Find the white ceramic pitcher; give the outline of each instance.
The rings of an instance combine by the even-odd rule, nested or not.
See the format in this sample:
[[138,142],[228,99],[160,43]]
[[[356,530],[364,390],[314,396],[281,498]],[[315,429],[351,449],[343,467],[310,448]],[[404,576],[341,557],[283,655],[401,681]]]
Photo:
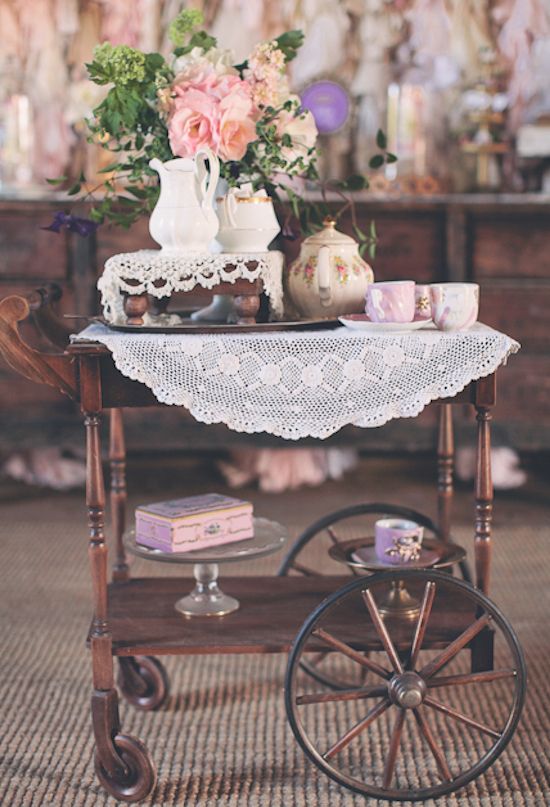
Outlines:
[[[149,227],[151,236],[161,247],[163,252],[170,254],[181,254],[193,252],[208,252],[210,243],[218,231],[218,219],[213,206],[213,199],[219,176],[219,160],[207,147],[197,151],[195,158],[177,158],[163,163],[157,158],[152,159],[149,164],[159,175],[161,187],[159,198],[150,218]],[[209,173],[206,166],[206,160],[209,164]]]

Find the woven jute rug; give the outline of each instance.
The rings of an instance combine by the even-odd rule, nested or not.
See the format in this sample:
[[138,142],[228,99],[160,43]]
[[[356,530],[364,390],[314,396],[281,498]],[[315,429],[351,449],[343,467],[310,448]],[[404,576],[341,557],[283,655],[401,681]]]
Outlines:
[[[84,642],[90,615],[90,590],[87,565],[85,516],[81,494],[51,495],[3,504],[0,581],[2,650],[0,654],[1,730],[0,803],[7,807],[60,805],[90,807],[116,804],[99,786],[93,774],[93,744],[89,712],[90,660]],[[123,730],[146,741],[158,768],[158,787],[145,804],[253,807],[375,804],[332,783],[306,760],[287,723],[283,702],[284,656],[208,656],[165,659],[173,694],[160,712],[143,714],[122,702],[121,710]],[[492,595],[514,625],[526,654],[529,675],[528,696],[520,725],[508,749],[487,773],[458,793],[438,800],[437,805],[546,805],[550,803],[548,752],[550,745],[549,516],[550,510],[546,502],[523,493],[496,505]],[[380,499],[383,486],[390,486],[389,501],[397,501],[394,491],[401,487],[400,502],[418,509],[435,510],[428,478],[390,461],[369,460],[353,478],[318,489],[277,498],[244,491],[253,498],[257,512],[286,522],[295,536],[308,522],[333,509],[363,500]],[[155,490],[154,480],[141,480],[142,491],[131,502],[156,500],[205,490],[202,479],[191,473],[189,487],[182,472],[181,480],[172,479],[172,489]],[[458,494],[456,539],[471,548],[470,497],[466,492]],[[231,569],[237,574],[273,573],[281,558],[270,558]],[[135,574],[169,574],[182,572],[140,561],[133,564]],[[210,483],[208,488],[224,491],[219,481]]]

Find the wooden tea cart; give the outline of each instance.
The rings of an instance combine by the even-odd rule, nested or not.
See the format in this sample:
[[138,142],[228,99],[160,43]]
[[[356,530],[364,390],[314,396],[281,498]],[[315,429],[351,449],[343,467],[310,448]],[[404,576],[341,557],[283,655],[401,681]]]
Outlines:
[[[517,726],[524,698],[526,673],[522,653],[513,630],[498,608],[488,599],[493,498],[490,465],[490,421],[495,398],[495,374],[483,378],[440,406],[438,452],[438,524],[424,514],[390,504],[362,504],[326,516],[306,530],[290,549],[277,577],[226,577],[223,588],[242,603],[240,609],[223,618],[185,620],[173,607],[185,583],[175,577],[131,579],[124,545],[126,492],[122,408],[160,406],[150,389],[118,372],[108,349],[92,341],[68,344],[69,329],[53,315],[50,303],[59,293],[50,287],[27,299],[15,295],[0,302],[0,349],[11,367],[33,381],[49,384],[80,403],[86,429],[89,556],[93,587],[93,618],[89,634],[93,677],[92,708],[96,772],[101,783],[112,796],[132,803],[148,796],[156,782],[155,766],[144,743],[123,733],[119,718],[113,656],[119,660],[118,691],[138,709],[157,709],[169,693],[166,672],[156,656],[220,653],[290,653],[285,692],[287,713],[298,742],[317,767],[343,786],[370,797],[401,800],[432,798],[457,790],[485,770],[505,748]],[[477,416],[477,468],[475,486],[475,583],[471,583],[466,562],[459,563],[463,580],[443,569],[388,570],[371,574],[350,567],[358,575],[349,581],[349,567],[336,576],[318,573],[307,564],[308,552],[321,535],[328,536],[334,552],[350,557],[340,533],[351,520],[382,513],[413,519],[425,527],[450,563],[463,557],[450,541],[450,514],[453,490],[453,441],[451,404],[471,404]],[[104,482],[101,459],[100,421],[106,409],[110,422],[111,517],[115,552],[112,582],[108,583]],[[17,327],[32,311],[37,325],[61,351],[49,354],[38,352],[23,341]],[[452,765],[446,756],[451,744],[461,748]],[[460,663],[450,675],[441,672]],[[460,698],[469,692],[465,710]],[[483,713],[471,716],[474,706]],[[446,726],[453,726],[449,741]]]

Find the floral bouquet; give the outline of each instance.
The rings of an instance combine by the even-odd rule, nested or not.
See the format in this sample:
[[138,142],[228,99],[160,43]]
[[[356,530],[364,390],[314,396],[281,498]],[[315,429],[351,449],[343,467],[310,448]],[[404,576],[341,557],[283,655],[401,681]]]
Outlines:
[[[272,41],[259,43],[245,61],[235,65],[230,51],[219,48],[215,39],[200,27],[204,18],[199,10],[183,10],[170,25],[169,34],[174,47],[168,60],[158,53],[144,53],[129,46],[104,43],[95,48],[93,61],[87,65],[92,82],[109,89],[87,122],[89,142],[101,144],[115,158],[99,172],[105,179],[93,188],[83,173],[67,192],[91,202],[90,221],[69,215],[47,227],[57,232],[63,227],[80,232],[85,221],[88,231],[107,220],[125,227],[154,210],[159,194],[158,175],[148,164],[155,157],[164,162],[176,157],[192,157],[207,145],[220,159],[220,175],[231,186],[250,182],[255,191],[263,187],[284,212],[283,235],[295,237],[289,222],[293,216],[303,234],[320,228],[326,215],[338,218],[348,209],[362,255],[367,248],[372,258],[377,240],[373,222],[367,234],[358,226],[353,199],[349,192],[369,188],[367,177],[355,174],[342,182],[320,182],[316,162],[317,129],[312,114],[301,107],[300,98],[291,93],[285,69],[304,41],[301,30],[287,32]],[[297,178],[318,183],[322,196],[322,202],[304,201],[291,182]],[[374,170],[398,158],[386,151],[386,136],[379,130],[377,138],[378,153],[369,160]],[[327,202],[327,190],[335,194],[338,210]],[[65,177],[48,181],[56,185],[67,181]]]
[[[288,62],[295,56],[304,38],[300,31],[287,32],[274,40],[257,45],[245,62],[234,65],[231,52],[218,47],[215,39],[201,29],[202,15],[198,10],[183,10],[170,26],[169,35],[174,45],[173,56],[167,60],[158,53],[145,53],[125,45],[101,44],[95,48],[93,61],[87,66],[92,81],[100,85],[111,85],[104,99],[93,111],[93,118],[88,121],[89,141],[100,142],[116,158],[102,170],[106,180],[85,194],[92,199],[91,219],[99,224],[106,219],[127,227],[142,214],[153,211],[159,191],[157,174],[148,166],[153,157],[164,161],[177,157],[192,157],[205,146],[220,158],[220,173],[230,186],[250,181],[255,189],[263,187],[274,197],[294,177],[317,178],[315,145],[318,132],[311,112],[301,109],[299,97],[291,93],[285,70]],[[86,178],[82,175],[69,191],[72,196],[80,193]],[[93,197],[96,190],[104,191],[100,198]]]

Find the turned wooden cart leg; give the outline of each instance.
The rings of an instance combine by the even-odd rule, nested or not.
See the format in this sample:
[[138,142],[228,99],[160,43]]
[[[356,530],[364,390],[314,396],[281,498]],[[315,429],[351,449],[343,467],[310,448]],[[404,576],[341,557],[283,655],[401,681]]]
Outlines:
[[[477,430],[477,452],[475,490],[475,550],[476,586],[488,595],[492,545],[491,540],[491,533],[493,502],[493,490],[491,468],[491,454],[490,423],[492,419],[491,409],[488,407],[476,406]],[[482,672],[493,669],[494,643],[494,632],[489,626],[477,636],[471,645],[471,672]]]
[[123,537],[125,529],[127,496],[126,489],[126,455],[123,424],[123,417],[121,409],[110,409],[110,439],[109,450],[110,472],[110,492],[112,527],[115,540],[116,554],[112,572],[112,578],[115,583],[129,580],[129,570],[123,541]]
[[254,324],[260,307],[260,298],[259,294],[254,293],[252,294],[242,294],[234,296],[234,303],[236,312],[238,317],[237,324]]
[[443,403],[439,408],[438,442],[437,449],[438,481],[438,522],[442,540],[448,541],[450,537],[450,529],[452,512],[453,494],[454,448],[452,405]]
[[86,498],[89,522],[89,555],[93,587],[94,611],[90,639],[92,658],[93,691],[92,696],[92,721],[96,744],[95,761],[96,772],[101,783],[110,794],[123,801],[137,801],[145,797],[153,788],[156,780],[156,772],[146,747],[138,740],[132,737],[120,734],[120,724],[118,712],[118,698],[114,683],[112,648],[112,639],[108,622],[107,589],[107,550],[104,531],[105,492],[101,460],[100,425],[100,413],[86,413],[85,420],[87,443],[87,467]]
[[478,428],[477,433],[477,454],[475,488],[475,555],[476,585],[483,593],[488,594],[491,556],[491,532],[493,501],[493,490],[491,470],[491,454],[490,423],[492,416],[490,407],[476,406]]

